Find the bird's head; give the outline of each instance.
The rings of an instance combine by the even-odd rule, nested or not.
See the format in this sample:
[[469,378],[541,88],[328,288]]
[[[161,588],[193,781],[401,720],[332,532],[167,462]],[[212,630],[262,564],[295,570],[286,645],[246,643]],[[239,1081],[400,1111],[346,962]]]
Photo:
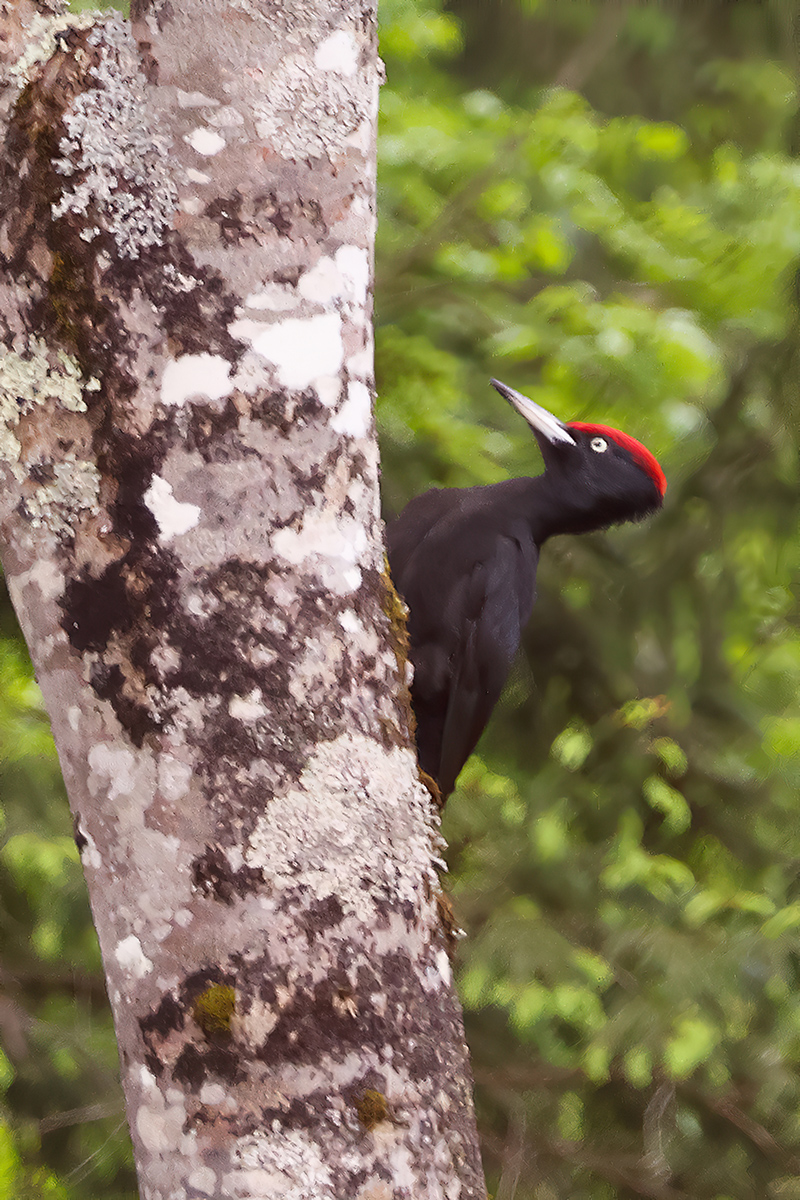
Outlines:
[[493,378],[492,385],[528,422],[541,448],[550,485],[551,505],[562,504],[562,526],[552,532],[582,532],[628,521],[641,520],[661,507],[666,489],[666,478],[655,457],[639,442],[629,435],[607,426],[577,422],[565,423],[527,397]]

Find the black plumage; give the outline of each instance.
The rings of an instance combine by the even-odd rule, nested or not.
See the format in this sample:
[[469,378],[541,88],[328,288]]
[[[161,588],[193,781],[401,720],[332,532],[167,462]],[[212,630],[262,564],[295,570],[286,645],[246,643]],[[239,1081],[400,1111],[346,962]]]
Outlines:
[[575,422],[567,425],[523,395],[493,379],[492,384],[528,421],[543,452],[545,474],[484,486],[456,489],[433,489],[415,498],[387,528],[388,555],[394,584],[409,608],[410,655],[414,670],[411,694],[417,725],[417,748],[421,768],[435,779],[444,798],[453,790],[459,772],[474,748],[501,693],[535,599],[535,581],[540,547],[548,538],[561,533],[581,533],[645,517],[661,506],[666,485],[662,470],[651,454],[637,440],[609,427]]

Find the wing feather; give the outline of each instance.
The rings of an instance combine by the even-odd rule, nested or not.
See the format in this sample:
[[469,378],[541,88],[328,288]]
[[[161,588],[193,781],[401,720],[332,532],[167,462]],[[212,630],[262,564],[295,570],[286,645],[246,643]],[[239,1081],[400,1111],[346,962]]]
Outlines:
[[443,703],[444,712],[437,778],[443,794],[449,794],[464,764],[474,749],[500,696],[519,645],[522,628],[530,615],[535,580],[536,552],[532,544],[524,548],[515,538],[498,538],[492,557],[475,564],[467,582],[465,610],[459,641],[451,660]]
[[414,675],[412,701],[417,723],[417,748],[421,767],[437,781],[444,797],[453,789],[458,774],[477,743],[501,693],[533,604],[538,551],[529,528],[517,515],[512,504],[505,506],[498,526],[498,507],[487,505],[491,488],[434,490],[413,501],[387,531],[388,554],[395,584],[410,609],[409,628]]

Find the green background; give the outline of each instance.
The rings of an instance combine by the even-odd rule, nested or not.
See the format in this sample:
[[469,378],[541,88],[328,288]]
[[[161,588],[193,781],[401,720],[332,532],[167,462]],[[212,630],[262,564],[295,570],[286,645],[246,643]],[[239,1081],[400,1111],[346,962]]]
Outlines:
[[[666,4],[556,0],[381,0],[381,49],[389,76],[382,92],[376,304],[378,407],[387,516],[430,484],[471,485],[539,471],[538,449],[523,424],[487,384],[495,374],[564,417],[612,424],[636,436],[658,456],[670,481],[664,512],[644,525],[549,543],[541,559],[538,603],[507,691],[445,814],[454,907],[465,931],[457,956],[490,1188],[498,1200],[751,1200],[800,1200],[800,826],[800,680],[798,495],[800,182],[798,95],[800,3],[696,0]],[[0,852],[0,1195],[65,1200],[132,1200],[135,1188],[100,963],[48,726],[7,599],[0,606],[0,795],[5,815]]]

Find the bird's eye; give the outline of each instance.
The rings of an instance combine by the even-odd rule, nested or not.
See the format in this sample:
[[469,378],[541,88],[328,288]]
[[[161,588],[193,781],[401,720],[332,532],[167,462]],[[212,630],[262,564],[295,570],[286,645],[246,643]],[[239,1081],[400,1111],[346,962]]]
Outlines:
[[600,437],[594,437],[590,444],[592,450],[598,453],[602,453],[606,451],[608,447],[608,444],[606,440]]

